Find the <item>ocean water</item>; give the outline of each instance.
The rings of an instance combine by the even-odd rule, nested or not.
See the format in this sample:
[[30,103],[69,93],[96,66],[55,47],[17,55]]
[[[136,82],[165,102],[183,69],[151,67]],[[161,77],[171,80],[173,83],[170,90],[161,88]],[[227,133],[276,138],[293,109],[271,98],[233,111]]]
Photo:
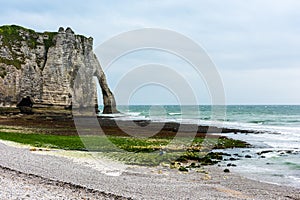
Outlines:
[[[235,167],[230,167],[230,170],[250,178],[266,182],[292,186],[300,188],[300,105],[229,105],[225,107],[219,106],[201,106],[155,105],[132,105],[128,106],[118,106],[118,109],[123,113],[112,115],[120,120],[131,120],[148,119],[153,121],[168,122],[174,122],[203,125],[209,125],[230,128],[259,131],[259,134],[249,133],[250,134],[232,133],[223,134],[229,137],[246,141],[252,145],[252,148],[242,149],[229,149],[224,151],[233,155],[237,155],[234,161],[230,160],[222,162],[221,166],[226,168],[228,163],[238,165]],[[245,158],[246,154],[248,158]]]

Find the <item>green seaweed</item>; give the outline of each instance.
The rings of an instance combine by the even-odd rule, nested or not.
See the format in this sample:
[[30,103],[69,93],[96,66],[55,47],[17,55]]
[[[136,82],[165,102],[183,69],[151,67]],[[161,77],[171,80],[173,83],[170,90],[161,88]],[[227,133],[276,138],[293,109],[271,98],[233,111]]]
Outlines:
[[[165,146],[173,139],[169,138],[137,138],[131,137],[109,136],[67,136],[57,135],[35,134],[31,134],[17,133],[12,131],[8,132],[0,131],[0,139],[4,140],[8,140],[20,143],[27,144],[37,147],[57,148],[61,149],[72,150],[91,151],[100,153],[109,158],[133,165],[141,165],[154,166],[163,163],[182,162],[186,163],[190,161],[198,162],[194,167],[202,165],[210,165],[215,164],[221,160],[222,160],[222,153],[212,152],[202,153],[204,152],[199,151],[198,146],[206,139],[202,138],[195,138],[194,145],[188,150],[184,147],[178,147],[178,149],[166,149]],[[228,144],[229,149],[230,148],[234,147],[233,144],[245,144],[241,142],[234,142],[230,139],[226,139],[231,142],[224,142],[226,138],[221,138],[222,144]],[[217,145],[219,140],[217,138],[212,138],[213,142]]]

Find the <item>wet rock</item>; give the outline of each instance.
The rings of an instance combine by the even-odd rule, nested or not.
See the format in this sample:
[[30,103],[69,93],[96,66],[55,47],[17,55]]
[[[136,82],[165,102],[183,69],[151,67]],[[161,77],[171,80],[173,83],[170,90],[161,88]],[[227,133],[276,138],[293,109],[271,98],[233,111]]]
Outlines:
[[181,158],[177,158],[176,161],[178,162],[187,163],[189,161],[184,157],[179,157]]
[[237,165],[236,164],[228,163],[227,166],[230,167],[236,167]]
[[257,155],[260,155],[273,152],[272,150],[263,150],[265,151],[258,152]]
[[227,153],[222,153],[223,156],[231,156],[231,154]]
[[200,165],[193,162],[194,163],[192,163],[187,167],[192,168],[200,168],[201,166]]
[[242,153],[250,152],[250,150],[243,150]]
[[184,172],[188,172],[188,169],[186,167],[182,166],[180,166],[178,170]]
[[223,159],[222,155],[225,155],[223,153],[215,152],[211,152],[207,154],[207,157],[211,159],[222,160]]
[[171,169],[176,169],[180,168],[181,164],[182,163],[176,162],[172,162],[170,166]]

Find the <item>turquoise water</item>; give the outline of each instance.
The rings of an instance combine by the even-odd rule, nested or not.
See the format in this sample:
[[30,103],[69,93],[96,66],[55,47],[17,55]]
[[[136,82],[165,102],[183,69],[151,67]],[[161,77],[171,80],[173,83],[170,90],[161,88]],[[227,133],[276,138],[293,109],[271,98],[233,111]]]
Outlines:
[[[134,120],[145,119],[155,121],[165,122],[169,121],[183,123],[203,125],[211,125],[215,126],[248,130],[255,130],[261,132],[258,134],[251,133],[247,134],[235,134],[233,133],[223,134],[229,137],[246,141],[252,145],[252,148],[246,149],[230,149],[225,151],[232,154],[238,154],[241,156],[235,161],[230,161],[230,163],[234,163],[238,166],[231,170],[257,180],[279,184],[288,185],[300,188],[300,105],[229,105],[225,107],[217,106],[188,106],[166,105],[162,106],[156,105],[152,106],[148,105],[133,105],[129,106],[118,106],[118,109],[123,113],[112,115],[120,120]],[[258,153],[263,151],[271,151],[262,157]],[[245,153],[251,155],[251,159],[244,157]],[[224,161],[221,166],[225,167],[229,163]]]
[[[234,122],[240,122],[249,123],[270,125],[274,125],[295,126],[300,127],[300,105],[234,105],[229,105],[225,107],[226,113],[226,117],[225,121]],[[168,119],[180,118],[183,114],[185,118],[191,119],[195,119],[208,120],[212,119],[212,106],[190,106],[168,105],[162,105],[164,106],[156,105],[131,105],[129,106],[118,106],[118,108],[121,112],[129,114],[134,114],[134,116],[151,117],[151,109],[158,108],[156,111],[161,111],[155,113],[155,117],[165,117]],[[217,108],[222,106],[214,106]]]
[[[270,127],[275,126],[275,132],[279,128],[297,128],[297,131],[300,127],[300,105],[229,105],[225,107],[217,106],[214,107],[210,106],[192,106],[164,105],[163,106],[157,105],[131,105],[129,106],[118,106],[118,109],[125,115],[118,115],[122,119],[150,119],[156,121],[176,121],[184,123],[206,124],[221,123],[227,127],[245,128],[256,129],[266,128],[271,131]],[[211,110],[213,109],[217,110],[214,112]]]

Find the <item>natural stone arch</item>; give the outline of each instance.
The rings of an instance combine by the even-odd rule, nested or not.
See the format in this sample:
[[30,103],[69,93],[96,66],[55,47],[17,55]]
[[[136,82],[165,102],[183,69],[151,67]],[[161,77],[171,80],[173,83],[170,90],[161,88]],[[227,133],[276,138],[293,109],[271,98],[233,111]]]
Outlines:
[[[75,34],[71,28],[59,28],[58,32],[45,32],[41,33],[15,25],[9,26],[0,26],[0,42],[3,47],[0,51],[0,105],[7,105],[14,106],[21,101],[23,97],[30,96],[35,103],[33,107],[52,107],[69,108],[73,106],[77,107],[90,107],[98,104],[94,100],[95,91],[92,90],[93,84],[91,80],[93,75],[97,77],[102,90],[104,108],[103,113],[108,114],[117,112],[115,99],[107,84],[105,75],[93,51],[93,38]],[[79,85],[74,85],[74,81],[77,77],[79,73]],[[81,88],[77,92],[73,90],[75,86]]]
[[103,113],[106,114],[118,113],[119,112],[116,108],[116,102],[113,94],[109,88],[107,83],[105,75],[101,68],[100,67],[100,71],[98,68],[94,74],[94,75],[97,79],[101,88],[103,99],[103,104],[104,106]]

